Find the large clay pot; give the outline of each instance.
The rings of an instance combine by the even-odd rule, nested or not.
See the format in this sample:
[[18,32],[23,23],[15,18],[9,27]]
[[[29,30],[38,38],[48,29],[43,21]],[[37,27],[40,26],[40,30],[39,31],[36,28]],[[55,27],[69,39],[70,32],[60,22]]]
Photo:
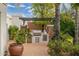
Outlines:
[[23,51],[23,46],[24,45],[20,44],[13,43],[9,45],[9,50],[10,56],[21,56]]

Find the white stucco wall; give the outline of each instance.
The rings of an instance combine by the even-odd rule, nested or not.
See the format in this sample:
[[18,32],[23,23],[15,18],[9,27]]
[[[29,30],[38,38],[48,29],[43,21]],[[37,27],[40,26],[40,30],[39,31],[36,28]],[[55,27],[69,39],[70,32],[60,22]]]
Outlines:
[[20,26],[18,25],[20,25],[19,21],[19,17],[13,16],[12,17],[12,25],[14,25],[20,28]]
[[12,25],[14,25],[20,28],[20,27],[22,24],[23,23],[22,20],[19,19],[19,16],[12,16]]
[[[7,21],[8,29],[10,25],[14,25],[20,28],[20,26],[24,25],[23,24],[23,20],[18,18],[23,17],[18,15],[19,14],[15,15],[11,15],[7,14]],[[25,21],[25,25],[27,25],[28,21]]]
[[7,21],[8,29],[11,24],[12,26],[12,17],[11,16],[7,14]]
[[23,21],[19,19],[19,16],[15,15],[16,16],[8,15],[7,13],[7,24],[9,29],[9,26],[13,25],[12,26],[14,25],[18,27],[19,29],[20,27],[23,23]]
[[8,35],[7,37],[8,32],[7,29],[8,31],[7,27],[6,18],[6,5],[4,4],[0,4],[0,10],[1,14],[0,25],[1,23],[0,28],[1,29],[0,32],[1,35],[0,40],[0,55],[4,55],[4,53],[6,49],[6,45],[8,40]]

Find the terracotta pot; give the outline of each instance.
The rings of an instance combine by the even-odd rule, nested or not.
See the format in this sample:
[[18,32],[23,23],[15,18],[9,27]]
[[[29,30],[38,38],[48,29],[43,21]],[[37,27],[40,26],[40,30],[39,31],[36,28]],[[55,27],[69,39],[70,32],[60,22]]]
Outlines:
[[9,50],[10,56],[21,56],[23,51],[23,46],[24,45],[20,44],[13,43],[9,45]]

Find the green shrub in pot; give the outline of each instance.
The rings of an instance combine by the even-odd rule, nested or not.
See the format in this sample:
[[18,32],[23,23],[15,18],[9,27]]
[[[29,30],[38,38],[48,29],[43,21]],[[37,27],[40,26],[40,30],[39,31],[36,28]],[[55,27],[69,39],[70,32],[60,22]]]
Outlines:
[[26,39],[26,35],[25,31],[21,29],[21,30],[18,31],[15,38],[16,43],[19,44],[25,43]]
[[26,39],[26,35],[25,31],[21,29],[22,30],[18,30],[15,36],[15,43],[11,43],[9,46],[9,52],[11,56],[21,56],[23,52],[24,48],[23,45],[24,42],[25,44]]
[[18,27],[16,26],[10,26],[8,30],[9,35],[9,39],[11,40],[15,40],[14,39],[18,30]]

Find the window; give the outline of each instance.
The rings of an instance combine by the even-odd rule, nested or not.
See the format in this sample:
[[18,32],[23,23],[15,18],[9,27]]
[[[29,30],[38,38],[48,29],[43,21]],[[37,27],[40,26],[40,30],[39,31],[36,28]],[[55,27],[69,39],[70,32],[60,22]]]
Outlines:
[[41,33],[34,33],[34,36],[41,36]]
[[43,41],[47,41],[47,35],[43,35]]
[[39,41],[40,37],[35,37],[35,42],[38,43],[39,43]]

